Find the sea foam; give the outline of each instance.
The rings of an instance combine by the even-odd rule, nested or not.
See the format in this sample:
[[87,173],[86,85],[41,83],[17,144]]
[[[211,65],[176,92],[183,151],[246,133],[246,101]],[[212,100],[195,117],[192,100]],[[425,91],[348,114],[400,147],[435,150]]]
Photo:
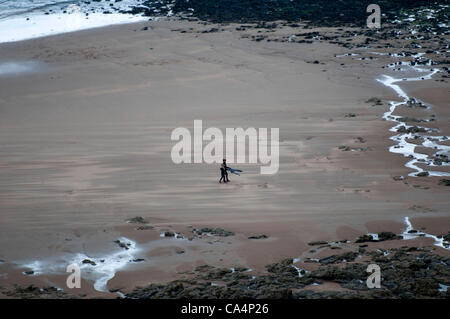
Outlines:
[[22,263],[18,263],[21,267],[30,269],[34,272],[33,275],[52,274],[65,274],[70,275],[66,271],[66,266],[73,264],[77,264],[80,268],[81,277],[94,282],[94,287],[97,291],[108,292],[107,284],[115,275],[118,271],[123,269],[132,262],[136,258],[136,254],[140,251],[135,242],[125,237],[121,237],[117,239],[127,248],[119,248],[119,250],[99,257],[92,257],[82,253],[64,255],[55,259],[38,260]]

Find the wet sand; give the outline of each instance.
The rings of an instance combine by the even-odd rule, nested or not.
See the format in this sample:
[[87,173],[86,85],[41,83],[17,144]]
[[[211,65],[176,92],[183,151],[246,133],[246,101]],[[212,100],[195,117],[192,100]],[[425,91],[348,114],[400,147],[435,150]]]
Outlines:
[[[199,24],[164,19],[159,21],[102,28],[9,44],[0,44],[0,63],[37,63],[32,71],[0,76],[0,256],[8,278],[0,277],[0,285],[9,287],[16,283],[53,285],[64,289],[65,274],[44,273],[32,276],[22,275],[23,265],[36,261],[58,260],[60,270],[78,253],[101,259],[121,250],[114,241],[122,237],[135,241],[139,249],[132,257],[143,260],[118,269],[107,289],[127,291],[150,282],[169,282],[203,264],[225,267],[248,267],[261,274],[265,265],[305,253],[311,241],[351,240],[369,232],[389,231],[400,233],[405,229],[404,218],[409,215],[415,227],[425,227],[427,233],[438,235],[450,231],[448,189],[438,184],[439,177],[410,177],[396,182],[394,176],[407,176],[412,170],[405,167],[406,158],[389,152],[392,123],[381,118],[388,109],[387,100],[397,99],[396,94],[376,80],[389,60],[383,56],[373,62],[335,57],[348,51],[328,43],[299,44],[251,41],[229,26],[219,33],[193,32],[208,28]],[[239,165],[245,174],[231,177],[231,184],[219,184],[218,165],[196,164],[174,165],[170,159],[172,129],[180,126],[192,129],[194,119],[203,119],[203,127],[276,127],[280,129],[280,169],[277,175],[260,175],[258,165]],[[448,83],[429,81],[406,84],[405,92],[432,104],[442,134],[449,134],[447,102],[449,98]],[[192,228],[218,227],[235,232],[234,237],[193,236]],[[82,294],[115,298],[118,294],[93,290],[93,280],[84,281]],[[136,230],[139,226],[125,221],[141,215],[154,229]],[[179,232],[184,239],[160,237],[165,231]],[[370,148],[364,151],[342,151],[340,145]],[[372,97],[382,98],[383,105],[373,106],[365,101]],[[251,240],[248,236],[264,234],[269,238]],[[184,33],[173,31],[181,28],[194,30]]]

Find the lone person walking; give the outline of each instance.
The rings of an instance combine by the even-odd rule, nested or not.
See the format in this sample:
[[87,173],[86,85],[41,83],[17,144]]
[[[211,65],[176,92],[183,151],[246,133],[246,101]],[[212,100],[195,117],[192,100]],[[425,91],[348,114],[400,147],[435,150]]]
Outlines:
[[220,168],[221,174],[221,179],[220,177],[219,183],[223,182],[222,181],[223,179],[224,183],[230,182],[229,178],[228,177],[228,168],[226,163],[226,159],[223,159],[223,163],[222,163]]

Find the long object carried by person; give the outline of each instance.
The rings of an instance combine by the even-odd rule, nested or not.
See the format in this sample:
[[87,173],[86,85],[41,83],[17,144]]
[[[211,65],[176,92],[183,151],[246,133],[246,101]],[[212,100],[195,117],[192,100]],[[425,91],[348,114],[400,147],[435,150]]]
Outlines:
[[242,171],[242,170],[230,168],[231,167],[227,167],[227,170],[231,172],[230,173],[240,176],[240,174]]

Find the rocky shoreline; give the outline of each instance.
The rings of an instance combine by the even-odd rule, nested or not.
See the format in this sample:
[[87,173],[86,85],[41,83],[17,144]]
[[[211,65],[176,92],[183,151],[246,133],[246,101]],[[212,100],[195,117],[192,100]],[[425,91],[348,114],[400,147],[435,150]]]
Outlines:
[[[343,26],[349,26],[362,27],[366,25],[366,7],[373,2],[366,0],[347,0],[343,1],[311,0],[299,0],[293,1],[275,0],[271,1],[227,0],[216,1],[202,0],[169,0],[157,1],[147,0],[126,13],[143,14],[147,16],[162,16],[175,14],[186,17],[209,21],[215,23],[255,23],[282,20],[292,23],[307,20],[311,25],[332,27]],[[395,1],[381,0],[376,3],[382,8],[383,19],[396,21],[404,15],[430,5],[429,1],[421,0],[412,2],[407,0]],[[444,10],[436,10],[437,19],[427,22],[427,27],[431,27],[435,30],[441,29],[440,23],[448,21],[448,13]],[[441,5],[448,5],[450,1],[441,1]]]
[[[246,298],[263,298],[270,299],[291,298],[295,299],[338,298],[387,298],[391,299],[432,298],[450,298],[450,292],[447,288],[450,284],[450,259],[434,254],[431,249],[412,247],[403,247],[370,252],[361,247],[358,253],[346,253],[321,260],[319,268],[311,271],[300,270],[293,265],[294,259],[286,259],[274,264],[267,266],[267,275],[253,277],[246,273],[247,269],[237,269],[233,271],[227,268],[217,268],[207,265],[196,268],[191,279],[173,281],[165,285],[153,284],[140,288],[136,288],[133,292],[126,294],[126,298],[135,299],[198,298],[229,298],[233,299]],[[382,279],[382,289],[369,289],[366,285],[367,274],[366,270],[368,265],[375,263],[381,267]],[[315,291],[308,288],[330,282],[339,284],[346,291],[335,291],[331,290]],[[355,259],[364,259],[364,262],[355,261]]]
[[[311,271],[302,270],[294,266],[294,259],[289,258],[267,266],[267,274],[255,277],[245,273],[250,269],[242,268],[218,268],[207,265],[197,267],[192,273],[192,278],[173,281],[167,284],[152,284],[134,289],[131,293],[123,294],[123,298],[130,299],[235,299],[250,298],[277,299],[379,299],[408,299],[427,298],[450,299],[450,258],[437,255],[430,248],[402,247],[384,250],[370,251],[360,248],[358,253],[346,253],[321,260],[319,268]],[[12,290],[0,289],[5,296],[16,298],[49,298],[54,299],[83,298],[83,295],[72,295],[54,287],[38,287],[31,285],[26,287],[18,286]],[[370,289],[366,285],[368,264],[375,264],[381,266],[382,280],[382,288]],[[330,290],[316,291],[309,288],[334,282],[345,290]],[[364,262],[354,261],[363,258]]]
[[[365,299],[369,298],[394,299],[432,298],[445,299],[450,298],[450,259],[445,251],[450,250],[450,231],[446,234],[435,236],[413,228],[408,219],[404,233],[398,235],[388,231],[360,236],[352,240],[345,239],[331,242],[321,240],[308,243],[311,249],[296,258],[287,258],[275,263],[265,266],[266,270],[262,273],[249,268],[240,266],[225,268],[204,264],[196,267],[190,271],[182,272],[183,278],[163,284],[153,283],[143,287],[138,287],[128,293],[118,290],[109,290],[120,295],[116,298],[137,299],[200,299],[204,298],[233,299],[252,298],[275,299],[321,299],[325,298],[342,299]],[[16,285],[14,289],[0,288],[0,293],[11,298],[83,298],[83,295],[75,295],[56,287],[38,287],[34,285],[24,286]],[[178,235],[166,236],[193,241],[199,241],[238,235],[239,234],[216,227],[205,227],[197,229],[192,227],[190,232],[194,235],[177,233],[169,229],[165,232]],[[381,272],[381,288],[369,289],[366,283],[369,274],[366,269],[372,264],[379,265]],[[144,218],[137,216],[127,221],[135,225],[144,224],[158,230],[158,225],[150,226]],[[436,240],[432,246],[414,241],[408,242],[412,239],[422,239],[430,236]],[[251,236],[247,239],[267,239],[266,235],[262,234],[257,236]],[[386,248],[381,248],[380,242],[387,243]],[[98,266],[85,260],[81,263]]]
[[[387,298],[391,299],[434,298],[450,298],[450,292],[447,288],[450,284],[450,258],[436,250],[436,246],[450,250],[450,233],[433,237],[442,239],[443,246],[435,242],[435,246],[422,246],[406,245],[404,240],[423,238],[429,235],[413,228],[409,222],[403,234],[397,235],[391,232],[363,235],[351,241],[347,239],[335,242],[317,241],[308,243],[313,248],[307,253],[319,255],[325,251],[329,255],[321,258],[312,258],[304,256],[297,258],[288,258],[276,263],[266,266],[266,273],[254,277],[252,270],[244,267],[220,268],[204,264],[185,274],[187,278],[163,284],[151,284],[145,287],[139,287],[124,296],[129,299],[174,298],[255,298],[278,299],[283,298],[304,299],[327,298]],[[366,284],[368,274],[366,270],[369,264],[377,264],[381,270],[381,289],[369,289]],[[310,287],[331,284],[339,285],[341,289],[325,289],[317,292]],[[308,270],[297,267],[301,264],[313,264],[318,267]],[[378,248],[374,244],[388,241],[391,248]],[[343,249],[348,251],[340,254],[332,254],[332,252]]]

